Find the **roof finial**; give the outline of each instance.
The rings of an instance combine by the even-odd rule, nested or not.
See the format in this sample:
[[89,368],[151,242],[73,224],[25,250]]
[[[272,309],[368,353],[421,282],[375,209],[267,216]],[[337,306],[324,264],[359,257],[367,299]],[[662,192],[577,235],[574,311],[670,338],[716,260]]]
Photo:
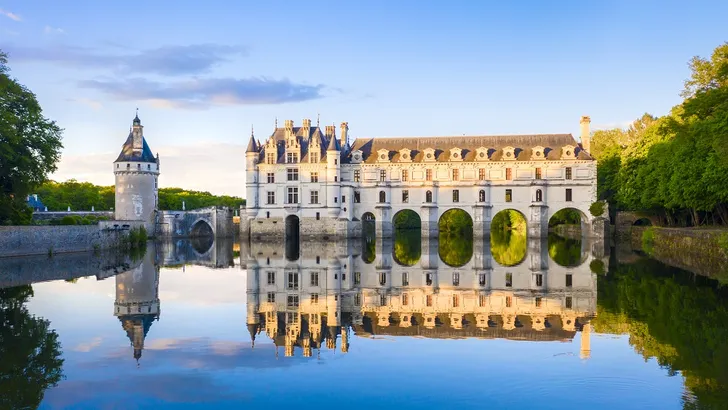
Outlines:
[[317,113],[317,127],[320,127],[320,113]]
[[254,137],[254,126],[255,125],[251,124],[251,137]]
[[277,115],[275,118],[275,127],[277,130],[278,126]]

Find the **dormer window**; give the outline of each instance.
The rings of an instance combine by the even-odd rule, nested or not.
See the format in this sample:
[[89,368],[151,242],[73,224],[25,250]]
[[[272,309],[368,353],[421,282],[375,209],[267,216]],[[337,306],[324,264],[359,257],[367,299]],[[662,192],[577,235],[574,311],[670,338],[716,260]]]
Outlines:
[[399,150],[399,161],[402,162],[410,162],[412,161],[411,154],[411,150],[406,148]]
[[385,149],[381,149],[377,151],[377,156],[378,154],[377,161],[380,162],[389,162],[389,151]]
[[450,149],[450,161],[461,161],[463,160],[462,155],[462,149],[455,147],[457,148],[454,148]]
[[358,163],[362,161],[362,152],[359,150],[355,150],[357,151],[353,151],[352,156],[352,162],[354,163]]
[[545,155],[544,152],[545,148],[541,146],[537,146],[532,148],[532,154],[531,159],[534,160],[541,160],[545,159]]
[[515,148],[513,147],[507,146],[509,147],[504,147],[502,150],[503,153],[502,158],[504,160],[515,160]]
[[562,148],[562,153],[561,158],[564,159],[575,159],[575,146],[568,145],[563,147]]
[[428,162],[432,162],[436,161],[435,152],[435,150],[431,148],[427,148],[423,151],[424,153],[424,161]]
[[476,155],[475,157],[477,161],[488,161],[489,159],[488,152],[488,148],[484,147],[480,147],[476,149]]

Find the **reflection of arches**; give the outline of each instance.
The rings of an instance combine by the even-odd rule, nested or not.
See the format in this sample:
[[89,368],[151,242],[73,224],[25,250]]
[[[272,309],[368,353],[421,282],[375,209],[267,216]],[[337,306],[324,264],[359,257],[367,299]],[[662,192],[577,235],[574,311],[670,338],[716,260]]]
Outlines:
[[421,256],[422,250],[421,231],[418,229],[397,229],[394,233],[394,245],[392,250],[393,260],[398,264],[402,266],[412,266],[419,262]]
[[450,233],[461,233],[468,230],[472,230],[473,224],[473,219],[467,211],[457,208],[453,208],[444,212],[440,217],[438,223],[438,227],[441,233],[443,232]]
[[362,221],[373,222],[375,221],[375,217],[373,213],[369,212],[367,212],[362,215]]
[[300,221],[298,217],[294,215],[289,215],[285,220],[285,258],[290,261],[295,261],[299,259],[299,241]]
[[198,219],[192,226],[190,230],[189,237],[204,237],[209,236],[214,237],[214,232],[212,227],[207,221],[202,219]]
[[588,251],[583,248],[583,239],[567,238],[551,233],[548,235],[548,252],[551,259],[558,265],[566,267],[575,267],[579,266],[587,260],[588,256]]
[[517,266],[525,260],[527,251],[527,221],[525,216],[519,211],[512,209],[506,209],[500,211],[494,215],[491,224],[491,232],[490,236],[491,246],[491,252],[494,259],[500,266]]
[[190,244],[194,252],[196,252],[198,257],[199,257],[209,252],[213,245],[214,241],[214,236],[201,236],[199,237],[194,237],[190,238]]
[[426,190],[426,195],[425,202],[428,203],[432,203],[433,201],[433,196],[432,191],[428,190],[427,192]]
[[449,266],[456,267],[464,266],[471,260],[473,253],[473,221],[470,215],[466,211],[457,208],[453,208],[443,213],[438,222],[439,236],[438,254],[443,263]]
[[392,225],[394,229],[421,229],[421,219],[418,213],[412,210],[408,209],[404,209],[395,213],[392,219]]
[[[553,230],[556,234],[567,237],[580,237],[586,235],[589,220],[587,216],[581,211],[579,209],[567,207],[559,210],[550,217],[548,223],[549,230]],[[557,226],[565,225],[561,227]]]

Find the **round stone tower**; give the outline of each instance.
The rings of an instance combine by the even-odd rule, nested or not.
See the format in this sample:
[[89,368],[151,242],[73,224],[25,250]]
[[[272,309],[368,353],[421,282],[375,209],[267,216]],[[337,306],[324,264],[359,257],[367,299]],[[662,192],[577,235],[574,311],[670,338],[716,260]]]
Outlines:
[[159,156],[153,155],[144,137],[141,122],[138,115],[134,118],[129,135],[123,146],[120,154],[114,163],[115,183],[115,220],[144,221],[147,232],[151,235],[155,232],[156,213],[158,206],[158,178],[160,171]]

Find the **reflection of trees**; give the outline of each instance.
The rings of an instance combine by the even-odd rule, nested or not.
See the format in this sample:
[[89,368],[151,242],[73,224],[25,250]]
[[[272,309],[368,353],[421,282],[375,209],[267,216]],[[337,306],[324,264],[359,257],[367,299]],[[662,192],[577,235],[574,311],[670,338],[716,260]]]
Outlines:
[[462,266],[469,262],[473,254],[473,234],[471,230],[458,235],[450,235],[446,233],[440,232],[438,244],[438,252],[441,260],[446,264],[450,266],[457,267]]
[[419,261],[421,254],[421,231],[418,229],[396,229],[394,235],[394,260],[401,265],[408,266],[413,266]]
[[491,223],[491,231],[490,235],[491,245],[491,252],[496,262],[503,266],[513,266],[522,262],[526,256],[527,247],[526,220],[520,213],[514,210],[505,210],[496,214]]
[[374,221],[363,221],[363,239],[362,243],[363,247],[362,252],[362,260],[368,264],[374,262],[376,255],[376,244],[375,225]]
[[577,239],[568,239],[555,234],[548,234],[548,246],[549,254],[553,261],[561,266],[570,267],[581,265],[581,240]]
[[632,265],[610,265],[609,275],[598,277],[598,316],[593,322],[595,331],[609,333],[629,333],[631,345],[645,358],[653,357],[672,374],[681,371],[685,379],[685,384],[697,399],[697,403],[685,403],[685,407],[696,408],[724,408],[728,402],[728,326],[728,289],[719,288],[716,282],[701,277],[695,278],[690,274],[675,268],[671,268],[652,260],[644,260]]
[[394,229],[421,229],[421,220],[418,214],[411,210],[404,210],[395,214],[393,221],[393,225]]
[[0,289],[0,359],[0,408],[37,408],[42,400],[46,389],[54,386],[61,380],[63,359],[60,358],[61,352],[57,333],[49,328],[50,322],[31,315],[24,305],[33,294],[32,286],[27,285],[13,288]]
[[471,235],[472,235],[473,222],[469,214],[463,210],[459,209],[452,209],[445,212],[441,217],[438,223],[438,228],[440,233],[457,234],[466,234],[469,230]]

